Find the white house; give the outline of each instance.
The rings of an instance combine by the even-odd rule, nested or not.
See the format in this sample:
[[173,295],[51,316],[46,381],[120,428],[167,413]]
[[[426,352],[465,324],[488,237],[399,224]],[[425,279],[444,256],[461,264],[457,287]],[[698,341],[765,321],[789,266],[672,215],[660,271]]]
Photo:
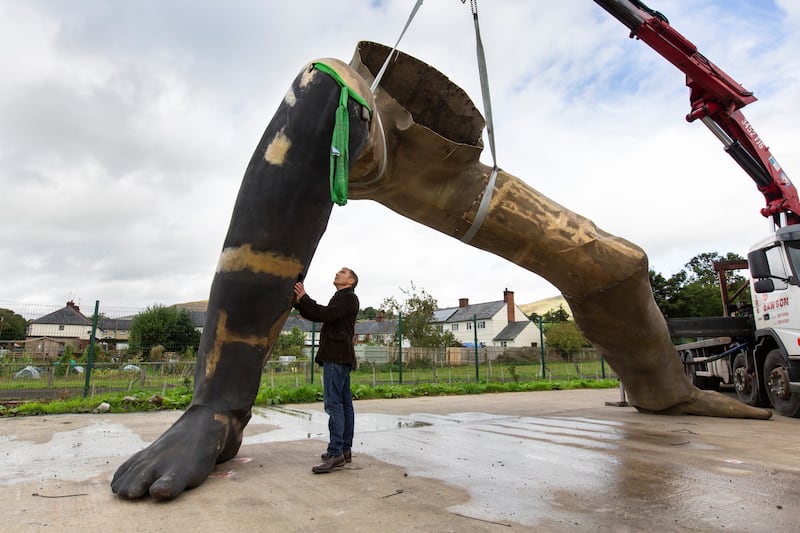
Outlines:
[[[28,326],[26,343],[28,352],[35,357],[54,359],[58,357],[66,344],[71,344],[76,350],[80,351],[89,343],[92,327],[92,319],[84,315],[73,301],[69,301],[63,308],[31,321]],[[99,338],[104,334],[99,327],[96,334]]]
[[[93,325],[93,318],[82,313],[78,305],[69,300],[64,307],[29,322],[26,338],[26,351],[35,357],[57,358],[62,353],[66,344],[70,344],[78,351],[82,351],[89,344]],[[121,350],[128,348],[129,335],[133,317],[109,318],[100,315],[94,337],[101,342],[106,349]]]
[[92,324],[92,319],[84,315],[73,301],[69,301],[63,308],[31,321],[28,327],[27,337],[44,337],[73,339],[88,342],[91,334]]
[[504,289],[503,300],[474,304],[470,304],[468,298],[460,298],[458,307],[438,309],[434,312],[434,323],[444,331],[450,331],[461,343],[470,346],[476,343],[480,346],[509,347],[529,347],[538,345],[540,337],[539,331],[535,324],[529,320],[519,307],[514,303],[514,292]]

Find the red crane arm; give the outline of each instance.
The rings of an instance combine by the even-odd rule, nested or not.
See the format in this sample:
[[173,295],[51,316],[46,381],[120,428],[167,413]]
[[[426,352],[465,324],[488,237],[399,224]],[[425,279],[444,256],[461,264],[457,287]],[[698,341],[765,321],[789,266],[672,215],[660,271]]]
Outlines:
[[638,0],[595,0],[595,2],[632,30],[630,36],[641,40],[686,74],[686,84],[690,91],[690,111],[686,118],[689,122],[700,119],[724,145],[726,151],[754,181],[766,199],[766,206],[760,210],[763,216],[772,218],[780,226],[780,215],[785,214],[787,223],[800,223],[800,200],[796,189],[767,146],[739,109],[755,101],[756,97],[699,52],[695,45],[674,29],[662,14],[653,10]]

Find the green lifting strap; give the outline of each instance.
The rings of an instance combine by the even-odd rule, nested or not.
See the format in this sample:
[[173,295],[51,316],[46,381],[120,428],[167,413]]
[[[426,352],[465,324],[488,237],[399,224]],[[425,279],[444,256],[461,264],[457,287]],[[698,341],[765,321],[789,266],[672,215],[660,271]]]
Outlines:
[[341,207],[347,203],[349,162],[349,116],[347,105],[350,97],[363,106],[371,113],[371,109],[365,99],[351,89],[334,69],[324,63],[316,62],[313,67],[331,76],[341,87],[340,100],[335,115],[335,123],[331,142],[330,165],[330,191],[332,201]]

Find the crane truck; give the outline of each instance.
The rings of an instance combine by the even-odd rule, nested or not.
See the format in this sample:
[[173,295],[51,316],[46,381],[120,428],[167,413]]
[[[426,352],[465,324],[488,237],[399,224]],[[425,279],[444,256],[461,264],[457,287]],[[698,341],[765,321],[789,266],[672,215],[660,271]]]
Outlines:
[[[800,203],[797,190],[764,141],[740,110],[756,100],[755,96],[699,52],[696,46],[672,27],[665,16],[638,0],[594,0],[629,29],[630,36],[645,43],[684,73],[690,93],[690,110],[686,117],[689,122],[700,121],[722,142],[724,149],[751,178],[767,202],[760,214],[770,221],[771,233],[749,248],[746,261],[720,262],[714,265],[719,277],[723,303],[723,317],[671,318],[668,322],[672,338],[698,340],[676,345],[676,350],[693,382],[701,388],[717,388],[723,385],[733,386],[740,400],[750,405],[763,407],[770,406],[781,415],[800,418]],[[730,304],[726,272],[741,269],[749,269],[749,282],[738,291],[749,288],[752,305],[736,308]]]

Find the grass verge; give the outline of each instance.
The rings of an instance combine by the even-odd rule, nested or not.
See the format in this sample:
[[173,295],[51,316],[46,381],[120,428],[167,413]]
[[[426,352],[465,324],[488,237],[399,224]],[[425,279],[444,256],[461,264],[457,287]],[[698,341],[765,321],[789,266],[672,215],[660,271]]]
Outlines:
[[[192,391],[185,387],[177,387],[160,394],[152,391],[133,394],[107,394],[84,398],[73,398],[49,401],[31,401],[10,405],[0,405],[0,417],[51,415],[57,414],[102,412],[121,413],[187,408],[191,402]],[[620,383],[614,379],[591,380],[575,379],[558,381],[510,382],[506,383],[490,382],[454,383],[434,383],[414,385],[383,385],[373,386],[358,384],[351,387],[355,399],[382,399],[511,392],[581,389],[586,388],[615,388]],[[263,406],[293,403],[308,403],[322,401],[322,385],[305,385],[297,387],[272,387],[261,385],[254,404]]]

